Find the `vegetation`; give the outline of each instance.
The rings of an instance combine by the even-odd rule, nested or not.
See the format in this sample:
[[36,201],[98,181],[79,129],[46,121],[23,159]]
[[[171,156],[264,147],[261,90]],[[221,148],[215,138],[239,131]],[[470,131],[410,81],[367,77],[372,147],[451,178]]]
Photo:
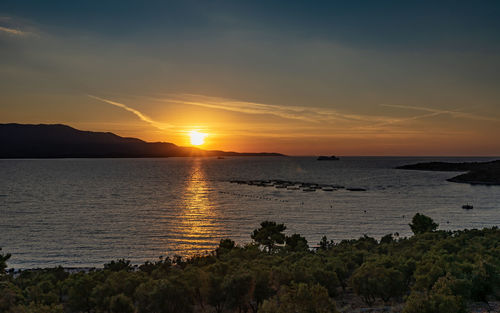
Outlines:
[[278,224],[275,222],[267,221],[263,221],[259,229],[254,230],[251,237],[257,243],[262,245],[266,248],[268,253],[272,253],[275,252],[276,244],[283,244],[287,238],[283,232],[286,230],[286,226],[283,224]]
[[[102,269],[70,274],[62,268],[30,270],[0,276],[0,312],[22,313],[69,312],[173,313],[194,312],[218,313],[229,312],[269,313],[292,312],[319,313],[338,312],[339,308],[351,305],[364,306],[404,304],[403,313],[465,312],[467,303],[500,299],[500,231],[497,227],[480,230],[436,231],[437,225],[428,217],[417,213],[410,225],[416,236],[395,239],[390,233],[379,241],[367,236],[354,240],[346,240],[336,243],[323,237],[316,250],[309,249],[305,238],[297,234],[284,236],[285,225],[266,221],[252,233],[253,243],[240,247],[229,239],[222,239],[219,246],[211,255],[195,256],[187,259],[169,258],[134,266],[127,260],[111,261]],[[0,254],[0,269],[4,272],[9,255]]]
[[412,219],[412,223],[410,224],[409,225],[412,231],[415,235],[435,231],[438,227],[439,225],[432,220],[431,218],[419,213],[417,213]]

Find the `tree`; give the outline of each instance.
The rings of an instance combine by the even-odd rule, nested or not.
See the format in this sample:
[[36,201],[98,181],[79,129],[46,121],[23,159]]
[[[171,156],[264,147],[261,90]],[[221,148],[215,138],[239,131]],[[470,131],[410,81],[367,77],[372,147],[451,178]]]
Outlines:
[[286,246],[287,250],[296,252],[307,251],[309,250],[309,247],[306,238],[301,236],[300,234],[293,234],[292,236],[286,237]]
[[176,280],[172,280],[160,279],[162,280],[151,281],[141,284],[137,289],[135,295],[137,299],[138,308],[137,313],[185,313],[192,312],[192,299],[189,291],[183,282]]
[[69,308],[73,311],[81,312],[82,311],[86,312],[90,312],[93,306],[91,298],[92,290],[96,286],[96,282],[91,278],[90,274],[85,273],[81,272],[73,275],[66,281],[69,287],[68,294],[68,302]]
[[436,230],[439,225],[432,220],[433,219],[425,215],[418,213],[412,218],[412,223],[410,224],[409,225],[411,229],[415,235],[422,234],[427,232],[431,232]]
[[448,275],[439,278],[430,291],[420,291],[414,290],[406,301],[403,313],[465,313],[465,303],[461,296],[456,295],[456,291],[453,291],[458,282],[455,278],[448,274]]
[[119,294],[117,295],[112,297],[110,301],[110,312],[115,313],[133,313],[135,312],[135,308],[130,298],[123,294]]
[[15,306],[16,304],[21,302],[24,298],[21,289],[12,283],[7,281],[0,281],[0,312],[9,312],[9,309]]
[[290,287],[283,287],[278,295],[268,300],[264,301],[258,313],[285,313],[292,312],[315,313],[337,313],[335,302],[329,297],[326,289],[319,285],[310,285],[302,283],[294,284]]
[[286,226],[283,224],[278,224],[275,222],[269,221],[265,221],[260,224],[260,228],[253,231],[251,238],[261,245],[265,246],[267,248],[267,252],[270,253],[274,252],[276,244],[283,244],[285,240],[285,234],[283,233],[286,229]]
[[112,298],[117,295],[122,294],[129,298],[133,298],[135,291],[140,284],[145,280],[142,273],[138,272],[127,272],[122,270],[115,272],[104,272],[107,276],[105,280],[99,283],[92,291],[92,301],[95,305],[95,308],[99,311],[108,312],[110,309]]
[[109,270],[114,272],[123,271],[121,270],[127,271],[129,272],[133,270],[133,265],[132,267],[130,260],[120,259],[116,261],[114,261],[114,260],[109,263],[104,264],[104,268],[105,270]]
[[216,249],[215,251],[217,256],[220,257],[221,255],[226,253],[230,251],[234,248],[236,247],[236,245],[234,241],[228,238],[224,239],[221,239],[219,245]]
[[475,266],[472,272],[471,282],[472,286],[471,291],[471,295],[473,300],[487,302],[487,296],[493,293],[496,287],[494,286],[500,286],[500,276],[498,271],[493,265],[483,261],[484,260],[480,260],[479,264]]
[[389,244],[395,241],[394,240],[394,239],[392,234],[388,234],[384,236],[383,236],[380,241],[381,244]]
[[260,265],[253,268],[253,276],[254,284],[252,298],[249,303],[249,305],[253,313],[257,313],[259,306],[266,300],[275,294],[275,290],[271,288],[270,274],[267,270],[265,266]]
[[398,297],[402,295],[405,290],[405,286],[404,275],[399,270],[390,267],[388,268],[380,264],[372,262],[366,262],[353,273],[351,280],[355,292],[362,297],[364,302],[370,306],[374,303],[377,297],[386,302],[392,297]]
[[226,302],[226,295],[224,291],[223,284],[223,274],[216,272],[210,274],[209,279],[209,283],[207,299],[208,304],[214,307],[216,313],[222,313]]
[[244,273],[240,274],[237,274],[226,277],[223,283],[223,291],[226,296],[226,300],[228,308],[233,310],[237,308],[239,312],[245,311],[246,313],[253,291],[253,277],[248,273]]
[[333,240],[328,241],[327,237],[325,236],[323,236],[318,244],[319,244],[319,249],[322,250],[328,250],[332,248],[335,244],[334,244]]
[[[11,256],[10,254],[1,254],[0,252],[0,277],[4,275],[5,274],[5,270],[7,266],[7,263],[6,263]],[[0,247],[0,251],[2,250]]]

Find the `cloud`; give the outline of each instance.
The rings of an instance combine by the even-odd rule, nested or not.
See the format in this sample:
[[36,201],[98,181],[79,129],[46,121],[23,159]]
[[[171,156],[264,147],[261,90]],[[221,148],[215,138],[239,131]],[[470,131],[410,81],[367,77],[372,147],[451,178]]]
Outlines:
[[140,119],[156,128],[163,130],[174,127],[173,126],[173,125],[156,121],[152,119],[146,115],[137,110],[130,107],[122,103],[117,102],[106,99],[91,95],[88,95],[88,97],[98,100],[102,102],[110,104],[123,109],[132,113],[138,117]]
[[428,118],[444,114],[445,113],[437,112],[433,112],[431,113],[413,116],[405,118],[392,118],[387,120],[387,121],[379,123],[365,127],[365,128],[370,129],[378,129],[382,130],[382,128],[381,127],[399,123],[411,121]]
[[26,32],[18,29],[1,26],[0,27],[0,32],[2,32],[6,33],[10,35],[20,36],[24,36],[30,34],[29,32]]
[[[381,104],[381,106],[396,108],[423,111],[431,112],[431,114],[421,116],[424,117],[429,116],[433,116],[445,114],[449,115],[455,118],[461,118],[477,120],[492,121],[499,121],[499,119],[494,117],[483,116],[465,112],[462,112],[458,110],[443,110],[425,107],[415,106],[401,105],[385,104]],[[419,118],[418,116],[411,119]]]
[[[428,133],[427,129],[397,127],[392,125],[411,121],[424,119],[446,114],[455,117],[494,121],[498,119],[452,110],[443,110],[423,107],[383,104],[381,106],[422,111],[426,113],[408,117],[398,117],[363,115],[341,113],[333,109],[325,108],[300,106],[278,105],[236,100],[222,97],[215,97],[196,94],[173,94],[162,97],[138,97],[146,101],[156,101],[162,103],[168,103],[198,106],[212,109],[223,110],[247,114],[266,114],[292,120],[306,122],[307,124],[295,124],[291,127],[285,129],[272,125],[263,126],[257,131],[248,131],[246,127],[240,129],[241,125],[237,126],[233,125],[228,129],[223,127],[218,129],[218,135],[236,135],[261,136],[277,138],[304,138],[361,137],[372,136],[379,137],[416,136]],[[140,119],[161,130],[176,128],[172,125],[156,121],[141,112],[122,103],[90,95],[91,98],[119,107],[136,115]],[[439,134],[451,136],[459,133],[441,130]],[[325,126],[331,131],[325,132]]]
[[[329,128],[337,134],[342,133],[347,129],[349,133],[363,133],[368,134],[376,131],[383,132],[387,134],[404,133],[403,129],[390,127],[391,125],[411,121],[429,118],[440,115],[448,114],[457,117],[481,119],[496,120],[494,119],[456,111],[442,110],[420,107],[403,106],[393,105],[381,105],[384,106],[426,111],[429,113],[406,117],[395,117],[371,115],[366,115],[342,113],[334,109],[304,106],[300,106],[278,105],[236,100],[220,97],[215,97],[196,94],[176,94],[172,95],[168,95],[164,98],[148,98],[152,100],[169,103],[191,105],[248,114],[266,114],[276,116],[281,118],[301,121],[313,124],[322,124],[324,125],[312,126],[314,130],[324,130],[325,124],[329,124]],[[273,132],[265,132],[269,135]],[[420,130],[419,133],[426,131]]]
[[242,101],[219,97],[215,97],[193,94],[179,94],[160,99],[156,98],[155,100],[159,100],[165,102],[190,105],[249,114],[266,114],[275,116],[286,119],[290,119],[313,123],[331,122],[338,121],[365,122],[372,121],[380,118],[373,116],[367,116],[351,114],[344,114],[332,109],[303,106],[291,106],[267,104],[254,102]]
[[0,35],[4,34],[17,37],[24,37],[30,36],[39,37],[39,32],[32,22],[28,20],[16,17],[4,16],[0,16]]

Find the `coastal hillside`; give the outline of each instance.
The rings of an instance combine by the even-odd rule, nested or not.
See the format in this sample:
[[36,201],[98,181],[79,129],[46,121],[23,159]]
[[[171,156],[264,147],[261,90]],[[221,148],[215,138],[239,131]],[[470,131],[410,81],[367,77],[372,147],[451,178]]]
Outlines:
[[282,156],[277,153],[242,153],[213,150],[204,150],[192,147],[183,147],[167,142],[157,142],[151,143],[135,138],[124,138],[109,132],[95,132],[78,130],[69,126],[58,124],[53,125],[41,124],[37,125],[27,124],[15,124],[0,124],[0,158],[130,158],[153,157],[175,157],[198,156]]

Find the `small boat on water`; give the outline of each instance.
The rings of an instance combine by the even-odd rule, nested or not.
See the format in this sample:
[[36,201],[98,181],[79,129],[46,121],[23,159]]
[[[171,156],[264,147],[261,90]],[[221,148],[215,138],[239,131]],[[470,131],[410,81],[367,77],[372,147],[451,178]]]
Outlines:
[[466,204],[462,206],[462,209],[469,210],[473,209],[473,205],[467,204]]
[[329,186],[325,186],[321,188],[323,191],[334,191],[334,188]]
[[317,190],[314,188],[305,188],[301,190],[303,190],[303,192],[314,192]]

